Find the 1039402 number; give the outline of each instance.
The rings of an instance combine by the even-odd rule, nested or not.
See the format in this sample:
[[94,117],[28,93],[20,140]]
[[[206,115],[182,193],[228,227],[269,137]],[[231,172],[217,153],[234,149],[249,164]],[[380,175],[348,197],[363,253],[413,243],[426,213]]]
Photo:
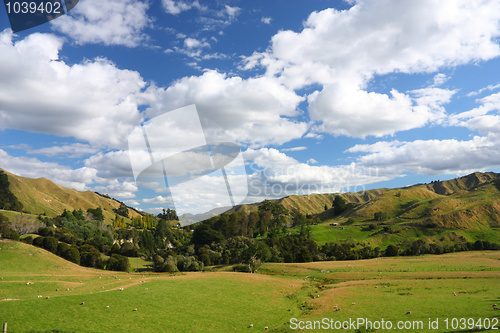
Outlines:
[[466,318],[447,318],[444,319],[446,330],[451,329],[455,330],[460,329],[460,330],[477,328],[489,330],[490,329],[499,329],[499,318],[486,318],[482,319]]
[[16,2],[7,2],[5,3],[8,14],[33,14],[37,13],[44,14],[61,14],[61,3],[59,2],[43,1],[39,3],[35,2],[25,2],[27,1],[20,2],[14,1]]

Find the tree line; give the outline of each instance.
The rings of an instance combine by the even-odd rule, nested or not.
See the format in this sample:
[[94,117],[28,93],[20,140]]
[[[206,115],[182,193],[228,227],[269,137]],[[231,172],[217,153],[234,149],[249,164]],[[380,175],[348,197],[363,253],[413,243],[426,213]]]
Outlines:
[[[193,271],[203,270],[206,266],[221,265],[233,265],[234,270],[251,272],[256,270],[262,262],[304,262],[328,260],[349,260],[368,259],[383,256],[438,254],[449,252],[476,250],[500,250],[500,245],[485,241],[468,242],[464,239],[458,239],[453,243],[447,244],[433,243],[422,239],[392,244],[383,249],[366,245],[362,242],[352,241],[329,242],[320,246],[311,238],[311,225],[319,223],[318,217],[306,215],[294,209],[288,210],[281,204],[271,201],[264,201],[256,210],[227,213],[216,216],[197,224],[181,228],[176,227],[178,220],[174,210],[165,210],[157,215],[146,214],[132,219],[127,219],[117,213],[111,223],[105,223],[102,208],[69,211],[65,210],[61,215],[51,219],[42,216],[38,218],[36,232],[40,237],[25,237],[23,241],[46,249],[60,256],[83,266],[115,270],[129,270],[128,257],[144,257],[153,261],[152,270],[160,272]],[[9,224],[8,220],[0,216],[0,236],[19,239],[19,233],[26,233],[36,227],[14,230],[22,224]],[[332,203],[334,214],[340,214],[348,208],[341,196],[336,196]]]

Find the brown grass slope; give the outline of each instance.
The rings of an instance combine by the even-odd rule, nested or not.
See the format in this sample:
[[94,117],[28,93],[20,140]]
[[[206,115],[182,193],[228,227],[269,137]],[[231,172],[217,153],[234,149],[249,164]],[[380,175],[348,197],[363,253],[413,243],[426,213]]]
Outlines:
[[[85,211],[90,208],[102,207],[106,219],[111,219],[116,214],[112,211],[121,205],[118,201],[108,198],[102,196],[90,191],[79,191],[61,186],[45,178],[39,178],[35,179],[18,176],[3,170],[7,174],[10,184],[10,189],[23,205],[25,210],[34,214],[41,214],[45,213],[48,217],[53,217],[62,213],[66,209],[70,211],[81,209]],[[129,217],[139,216],[139,214],[133,210],[129,209]]]

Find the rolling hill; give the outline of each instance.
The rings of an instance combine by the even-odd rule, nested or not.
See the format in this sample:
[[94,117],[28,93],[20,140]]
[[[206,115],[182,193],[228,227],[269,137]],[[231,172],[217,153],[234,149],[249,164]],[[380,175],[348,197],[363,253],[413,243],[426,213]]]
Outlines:
[[[25,211],[35,214],[45,214],[49,217],[53,217],[62,213],[65,209],[71,211],[81,209],[85,211],[90,208],[102,207],[105,219],[111,219],[116,215],[112,210],[120,207],[120,202],[109,197],[90,191],[79,191],[61,186],[45,178],[39,178],[35,179],[18,176],[1,169],[8,177],[11,191],[23,205]],[[140,214],[134,210],[129,208],[129,217],[139,216]]]

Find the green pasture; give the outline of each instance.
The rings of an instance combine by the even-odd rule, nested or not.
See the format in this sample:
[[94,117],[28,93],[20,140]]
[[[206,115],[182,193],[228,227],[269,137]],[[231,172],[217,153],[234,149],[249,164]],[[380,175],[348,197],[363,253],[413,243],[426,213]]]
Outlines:
[[[375,320],[403,321],[408,320],[421,321],[428,325],[429,318],[443,322],[445,318],[499,318],[500,310],[494,310],[492,304],[500,304],[500,252],[488,251],[455,253],[436,256],[381,258],[367,260],[318,262],[298,264],[266,263],[259,270],[259,274],[237,273],[220,271],[177,274],[121,273],[84,268],[66,261],[44,250],[19,242],[1,241],[0,246],[0,324],[8,322],[8,332],[233,332],[263,331],[265,326],[272,332],[298,331],[290,328],[290,318],[305,321],[320,321],[324,318],[339,321],[360,318]],[[426,327],[418,332],[461,332],[462,330],[445,330],[442,325],[440,330],[430,330]],[[137,260],[136,265],[148,265],[146,261]],[[351,328],[343,332],[358,332]]]

